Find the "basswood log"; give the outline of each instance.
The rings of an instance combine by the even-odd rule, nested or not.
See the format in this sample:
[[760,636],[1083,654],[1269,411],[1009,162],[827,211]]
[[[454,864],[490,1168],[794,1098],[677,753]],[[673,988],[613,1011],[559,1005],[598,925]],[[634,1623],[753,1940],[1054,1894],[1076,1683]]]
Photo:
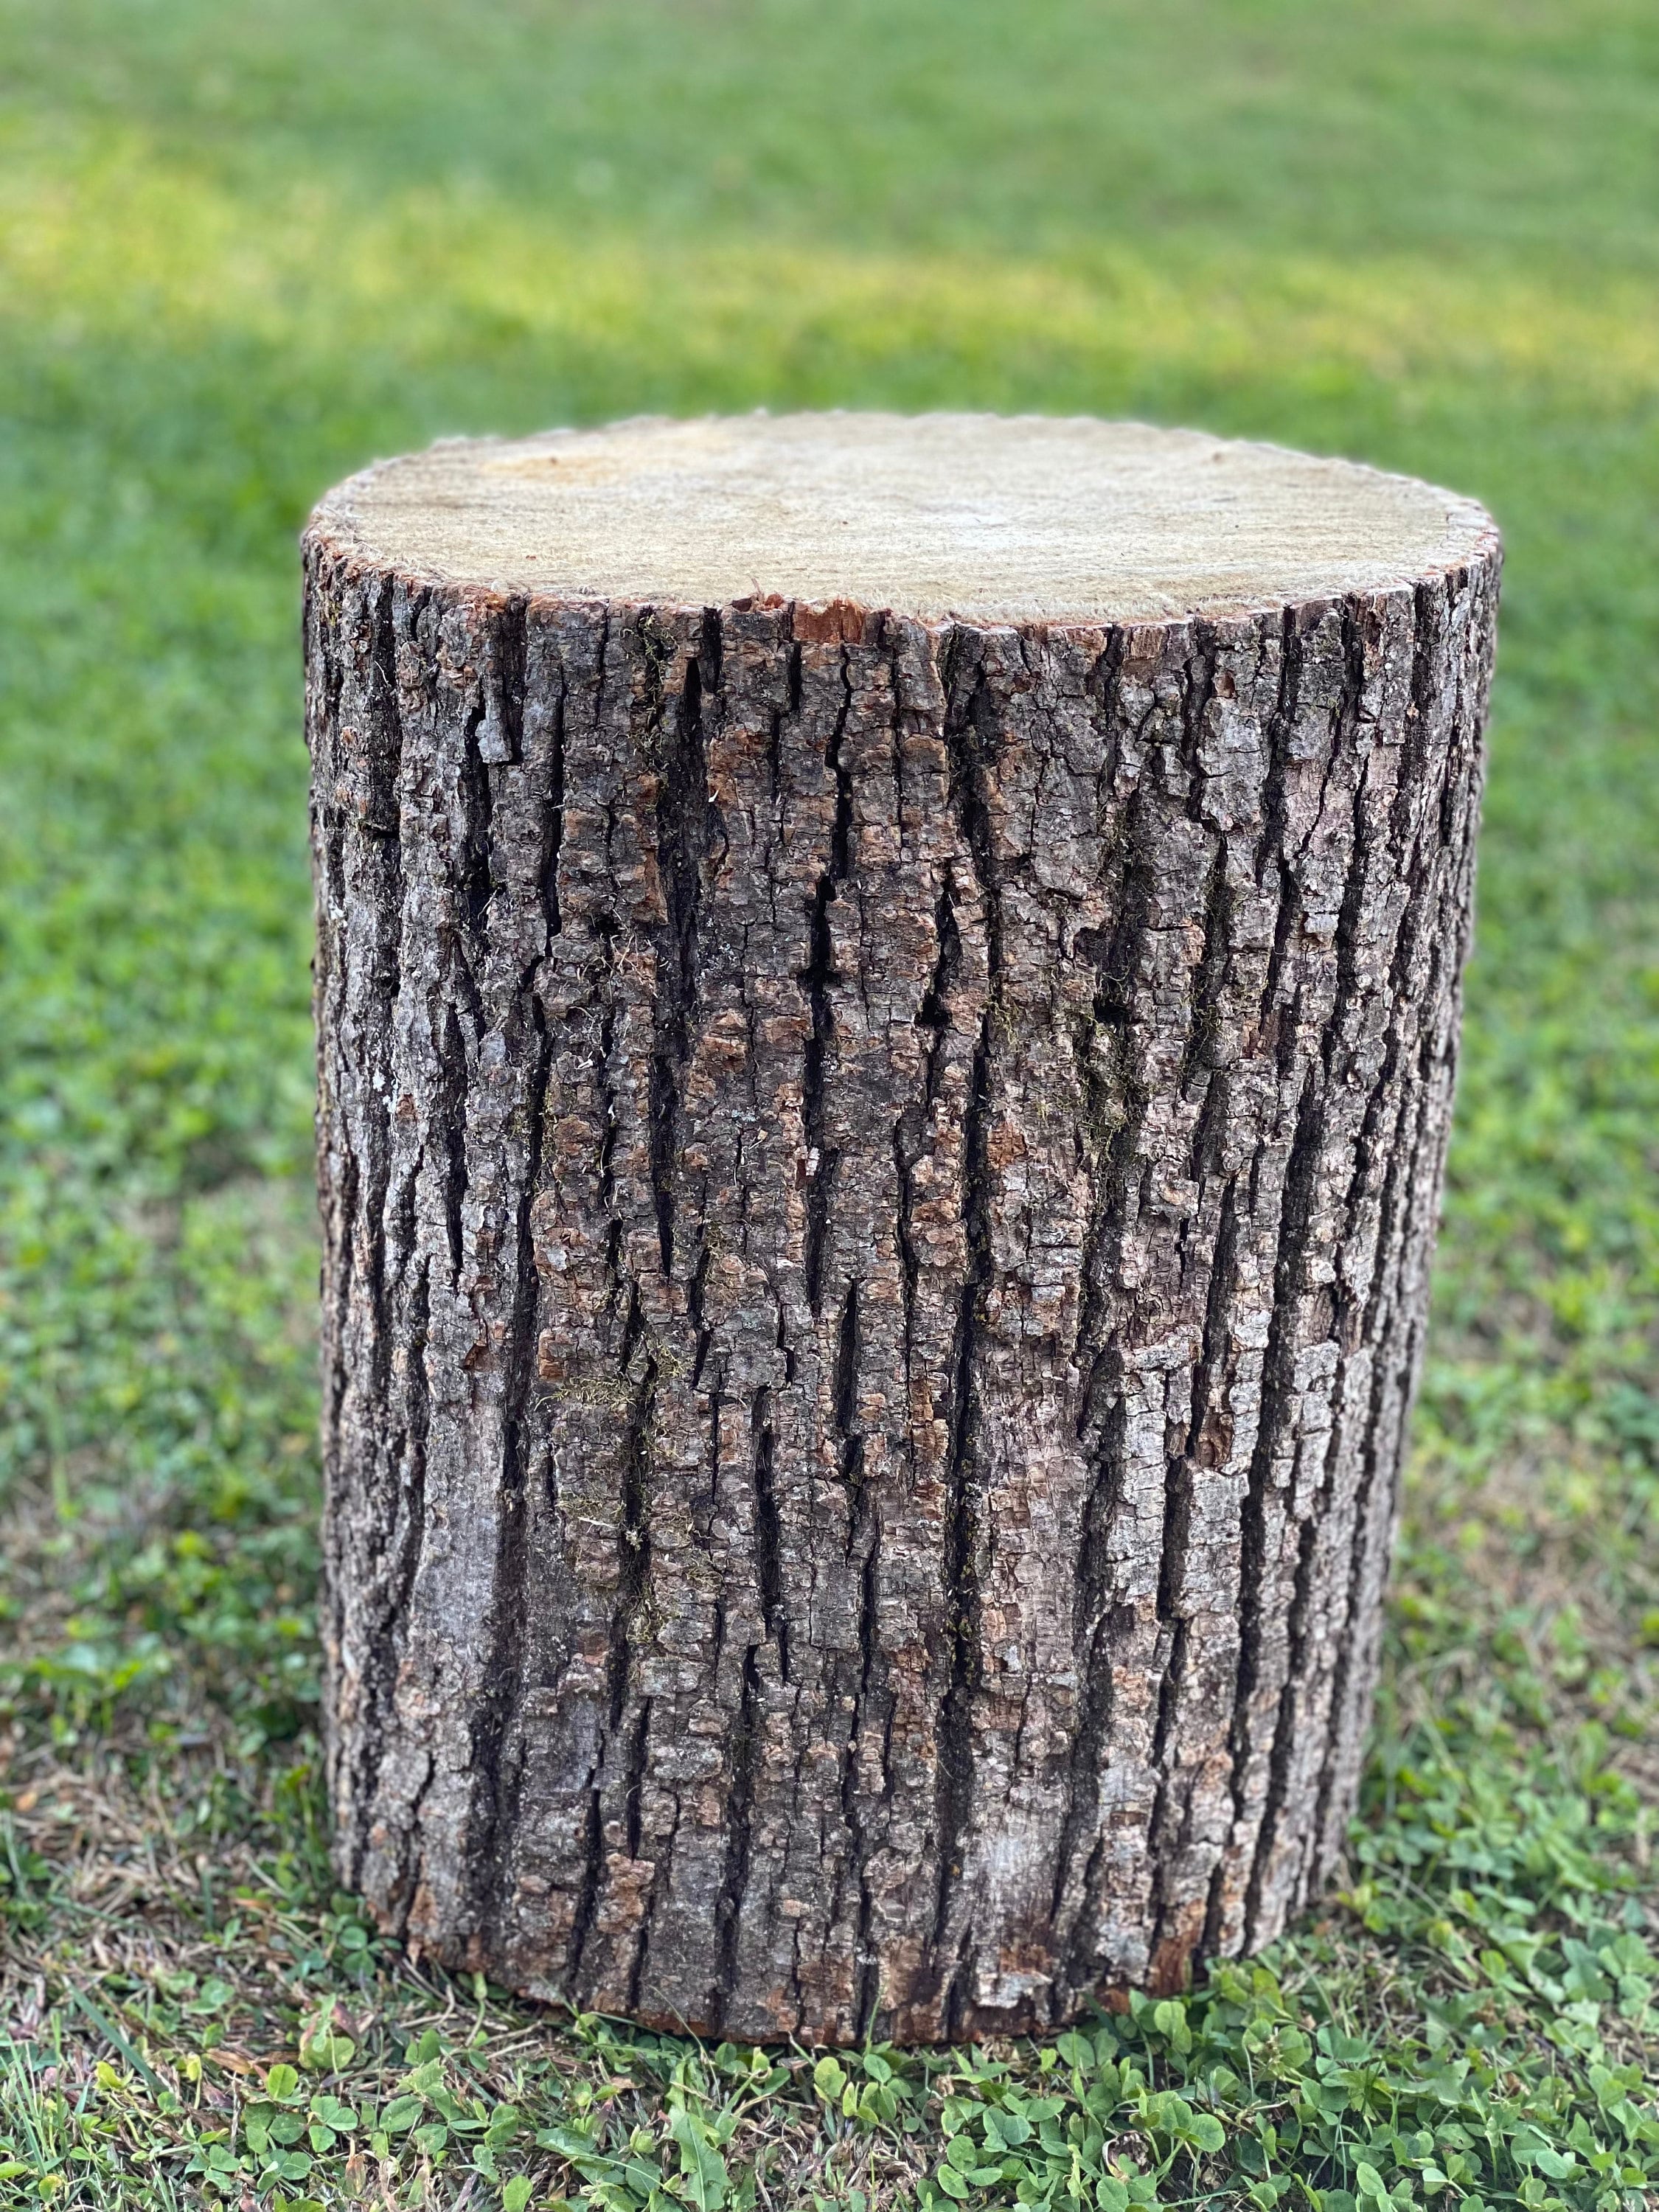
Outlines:
[[1478,507],[1409,481],[1255,446],[1093,422],[835,416],[665,424],[441,447],[367,471],[323,501],[305,540],[319,954],[330,1775],[340,1874],[393,1932],[533,1995],[734,2037],[921,2039],[1049,2027],[1117,1987],[1175,1988],[1194,1960],[1269,1939],[1333,1867],[1355,1797],[1450,1102],[1498,570],[1498,538]]

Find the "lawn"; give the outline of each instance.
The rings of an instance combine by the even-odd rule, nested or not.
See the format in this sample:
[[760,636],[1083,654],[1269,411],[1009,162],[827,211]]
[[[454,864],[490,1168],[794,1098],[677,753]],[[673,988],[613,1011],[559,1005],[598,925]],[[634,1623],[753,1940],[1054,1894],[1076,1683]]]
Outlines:
[[[1659,22],[1651,0],[0,0],[0,2204],[778,2206],[1512,2206],[1635,2212],[1659,2191],[1659,1901],[1650,1862],[1659,1790]],[[842,2055],[709,2049],[536,2012],[384,1947],[329,1877],[316,1756],[314,1229],[309,1185],[309,931],[295,537],[312,498],[340,473],[439,433],[764,404],[943,405],[1135,415],[1354,454],[1479,495],[1503,522],[1510,552],[1459,1117],[1382,1698],[1346,1888],[1263,1960],[1038,2048]]]

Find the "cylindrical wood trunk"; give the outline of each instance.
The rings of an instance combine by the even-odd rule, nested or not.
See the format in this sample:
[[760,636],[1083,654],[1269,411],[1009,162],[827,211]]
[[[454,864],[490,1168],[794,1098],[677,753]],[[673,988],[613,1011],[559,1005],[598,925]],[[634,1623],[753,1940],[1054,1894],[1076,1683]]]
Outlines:
[[318,898],[330,1771],[341,1877],[428,1953],[570,2004],[746,2038],[922,2039],[1053,2026],[1111,1988],[1178,1986],[1194,1960],[1269,1939],[1333,1866],[1353,1802],[1448,1129],[1498,580],[1498,535],[1471,503],[1364,469],[1134,425],[846,416],[665,425],[442,447],[358,477],[322,503],[307,534],[307,642]]

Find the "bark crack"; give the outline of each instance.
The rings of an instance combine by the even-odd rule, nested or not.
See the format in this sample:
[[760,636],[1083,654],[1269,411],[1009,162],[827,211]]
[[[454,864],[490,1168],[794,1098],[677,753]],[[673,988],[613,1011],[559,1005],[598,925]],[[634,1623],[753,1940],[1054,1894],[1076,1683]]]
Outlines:
[[[1092,1470],[1084,1505],[1073,1620],[1073,1644],[1081,1690],[1063,1784],[1063,1811],[1051,1910],[1057,1923],[1064,1913],[1079,1848],[1097,1825],[1102,1754],[1110,1739],[1115,1650],[1134,1626],[1133,1608],[1115,1606],[1112,1541],[1127,1468],[1127,1409],[1122,1353],[1110,1327],[1111,1291],[1129,1215],[1148,1095],[1134,1067],[1136,994],[1152,926],[1153,871],[1145,848],[1144,803],[1138,788],[1123,824],[1121,872],[1115,921],[1110,933],[1081,932],[1077,951],[1096,965],[1097,981],[1089,1017],[1073,1026],[1073,1047],[1087,1121],[1084,1155],[1093,1162],[1093,1194],[1084,1239],[1084,1281],[1074,1358],[1083,1374],[1077,1430]],[[1091,1940],[1102,1853],[1099,1843],[1091,1849],[1066,1953],[1067,1980],[1074,1984],[1091,1978],[1085,1948]]]
[[742,1669],[739,1707],[732,1741],[726,1817],[727,1846],[725,1869],[714,1914],[716,1972],[708,2002],[712,2029],[717,2033],[724,2025],[726,2008],[738,1978],[741,1911],[750,1881],[754,1780],[757,1758],[758,1711],[763,1697],[754,1644],[745,1649]]
[[[1297,1205],[1298,1219],[1285,1282],[1276,1285],[1273,1323],[1278,1325],[1280,1297],[1286,1298],[1286,1329],[1295,1329],[1295,1307],[1303,1291],[1317,1164],[1327,1151],[1333,1098],[1338,1085],[1337,1054],[1346,1043],[1348,1016],[1363,985],[1357,948],[1372,853],[1364,811],[1370,763],[1360,769],[1352,805],[1350,860],[1335,934],[1336,989],[1320,1040],[1318,1079],[1310,1069],[1304,1099],[1313,1125],[1303,1173],[1308,1188]],[[1287,1664],[1275,1719],[1265,1799],[1257,1828],[1244,1903],[1244,1948],[1251,1948],[1288,1788],[1297,1698],[1305,1686],[1314,1562],[1335,1477],[1348,1368],[1347,1357],[1340,1352],[1334,1381],[1331,1433],[1315,1499],[1302,1520],[1287,1628]],[[1342,690],[1334,720],[1316,821],[1322,817],[1334,760],[1351,740],[1364,680],[1364,656],[1352,603],[1342,614]],[[1293,1421],[1292,1376],[1287,1374],[1275,1413],[1275,1450],[1280,1425]],[[1297,1174],[1303,1135],[1300,1117],[1286,1190]],[[1259,1591],[1248,1612],[1259,1638]],[[1264,1373],[1263,1432],[1267,1431],[1267,1390]]]
[[1252,1750],[1250,1707],[1262,1663],[1267,1497],[1285,1431],[1294,1417],[1294,1322],[1299,1272],[1317,1169],[1318,1103],[1312,1071],[1304,1082],[1282,1196],[1271,1318],[1262,1371],[1257,1431],[1241,1522],[1239,1651],[1230,1741],[1234,1821],[1241,1826],[1247,1817],[1246,1785]]
[[[484,1692],[475,1720],[471,1747],[474,1780],[468,1844],[474,1880],[474,1911],[488,1944],[497,1944],[511,1887],[512,1843],[516,1836],[521,1762],[512,1755],[520,1729],[526,1680],[527,1547],[525,1534],[530,1439],[526,1432],[534,1380],[539,1291],[531,1213],[540,1183],[552,1046],[540,997],[528,987],[542,953],[539,945],[527,972],[520,973],[514,1003],[527,1018],[529,1063],[523,1112],[526,1155],[518,1186],[514,1224],[514,1286],[502,1358],[502,1439],[496,1547]],[[523,602],[514,601],[501,620],[502,737],[510,763],[522,761],[526,635]],[[544,849],[536,875],[544,944],[549,919],[544,900],[548,866]],[[493,771],[480,758],[477,767],[477,782],[488,793]],[[495,866],[493,848],[485,857],[491,876]],[[550,842],[550,819],[543,835]]]
[[[719,682],[720,635],[718,614],[705,617],[700,653],[688,659],[672,732],[663,740],[665,757],[658,786],[656,833],[665,919],[659,932],[649,1108],[652,1170],[662,1273],[672,1280],[673,1270],[675,1194],[682,1084],[689,1064],[698,989],[698,918],[704,866],[712,853],[719,827],[708,793],[704,697]],[[641,627],[648,658],[658,641],[648,622]]]
[[[992,1279],[991,1210],[994,1200],[988,1147],[994,1078],[994,1035],[1002,997],[1002,939],[1000,896],[980,714],[989,718],[989,696],[982,672],[961,720],[947,724],[952,799],[973,865],[986,942],[987,995],[975,1048],[963,1119],[962,1213],[967,1254],[952,1346],[943,1573],[951,1671],[940,1711],[937,1821],[939,1869],[933,1943],[935,1961],[946,1938],[961,1874],[962,1835],[969,1820],[974,1778],[973,1708],[982,1673],[977,1552],[979,1544],[977,1361],[982,1300]],[[959,2025],[963,1999],[958,1958],[944,1993],[944,2016],[951,2033]]]
[[429,1305],[429,1260],[419,1265],[407,1317],[406,1424],[393,1459],[404,1471],[391,1572],[365,1657],[363,1692],[365,1711],[362,1767],[356,1800],[357,1818],[345,1877],[355,1887],[361,1883],[368,1825],[391,1729],[395,1686],[406,1635],[406,1620],[425,1537],[426,1459],[430,1408],[426,1366]]
[[764,1386],[756,1395],[751,1419],[755,1514],[757,1573],[764,1628],[777,1648],[781,1678],[787,1683],[790,1679],[789,1630],[783,1579],[781,1526],[775,1486],[775,1437],[772,1422],[772,1391]]
[[836,782],[829,865],[821,873],[814,894],[811,919],[809,965],[798,979],[808,999],[811,1025],[805,1051],[802,1114],[808,1161],[803,1275],[808,1306],[815,1319],[821,1314],[823,1261],[838,1153],[828,1142],[827,1083],[836,1041],[832,990],[844,980],[836,967],[830,912],[848,875],[852,819],[851,769],[842,757],[843,744],[853,706],[852,675],[843,650],[841,666],[842,698],[823,757]]

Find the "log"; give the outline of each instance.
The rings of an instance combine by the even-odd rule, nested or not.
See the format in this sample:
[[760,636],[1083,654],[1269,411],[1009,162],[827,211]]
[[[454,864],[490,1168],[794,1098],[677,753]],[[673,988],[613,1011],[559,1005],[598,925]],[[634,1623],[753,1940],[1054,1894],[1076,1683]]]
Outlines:
[[306,641],[317,896],[329,1771],[339,1875],[392,1934],[530,1995],[715,2036],[918,2041],[1053,2027],[1112,1991],[1179,1988],[1197,1960],[1260,1946],[1328,1879],[1354,1805],[1451,1102],[1500,557],[1495,527],[1471,501],[1359,466],[1139,425],[847,415],[668,422],[443,446],[367,471],[324,499],[306,532]]

